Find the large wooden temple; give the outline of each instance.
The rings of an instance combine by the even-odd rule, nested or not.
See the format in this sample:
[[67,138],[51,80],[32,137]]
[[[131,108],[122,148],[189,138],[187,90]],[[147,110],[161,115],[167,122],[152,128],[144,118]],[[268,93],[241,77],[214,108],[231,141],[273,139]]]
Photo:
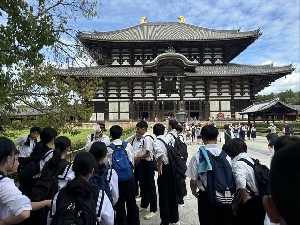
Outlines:
[[217,30],[186,24],[183,17],[179,17],[179,22],[148,23],[145,18],[141,18],[141,24],[125,29],[107,32],[78,33],[77,37],[99,66],[86,68],[73,68],[58,71],[61,76],[71,74],[80,78],[91,76],[100,76],[103,80],[97,94],[93,99],[94,111],[90,121],[105,120],[112,121],[145,118],[153,122],[155,118],[160,119],[167,115],[176,115],[182,108],[190,117],[202,120],[223,115],[228,118],[235,118],[240,111],[253,103],[257,93],[277,79],[292,73],[294,69],[291,65],[276,67],[272,65],[265,65],[261,66],[234,64],[230,62],[261,36],[260,30],[256,30],[243,32],[239,30]]

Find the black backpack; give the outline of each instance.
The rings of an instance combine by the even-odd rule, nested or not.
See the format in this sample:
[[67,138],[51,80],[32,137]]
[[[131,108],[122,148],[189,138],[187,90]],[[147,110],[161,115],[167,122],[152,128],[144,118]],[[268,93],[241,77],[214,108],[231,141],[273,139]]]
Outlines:
[[[259,197],[263,197],[265,195],[270,195],[269,187],[270,177],[270,172],[269,168],[265,165],[261,164],[259,160],[257,159],[252,159],[254,162],[254,164],[253,164],[246,159],[242,158],[237,161],[242,161],[246,163],[253,168],[255,177],[256,183],[258,190],[259,194],[258,195]],[[251,195],[255,195],[255,194],[247,184],[247,189],[249,190]]]
[[[41,173],[40,168],[40,160],[36,161],[28,157],[22,164],[22,165],[19,169],[19,180],[20,184],[19,188],[22,193],[23,194],[27,196],[31,199],[31,189],[33,186],[39,179]],[[41,159],[45,159],[48,155],[52,153],[52,151],[48,151],[47,154]]]
[[187,145],[183,142],[177,137],[174,134],[170,133],[168,134],[171,134],[174,138],[175,142],[174,144],[174,148],[177,149],[182,158],[183,158],[184,162],[187,162],[188,156]]
[[[168,158],[170,167],[171,169],[171,173],[172,173],[174,178],[175,178],[176,183],[183,182],[186,176],[185,175],[187,168],[186,163],[180,153],[176,148],[171,145],[165,144],[167,143],[163,140],[159,138],[156,139],[160,140],[163,143],[167,149]],[[179,141],[181,142],[180,139]]]
[[101,212],[104,199],[105,192],[101,189],[102,195],[99,207],[98,206],[98,199],[99,191],[94,198],[85,198],[80,195],[70,195],[66,193],[65,188],[62,188],[57,197],[57,209],[55,213],[52,217],[51,225],[99,225],[97,217],[100,217]]

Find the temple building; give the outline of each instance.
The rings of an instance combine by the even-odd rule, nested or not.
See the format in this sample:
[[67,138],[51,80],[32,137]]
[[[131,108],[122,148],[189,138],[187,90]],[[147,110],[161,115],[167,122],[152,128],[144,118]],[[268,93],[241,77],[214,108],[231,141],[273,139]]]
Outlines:
[[72,68],[58,71],[61,76],[71,75],[83,79],[90,76],[100,76],[103,80],[96,95],[93,100],[94,110],[91,121],[105,120],[109,121],[146,119],[150,121],[159,120],[168,115],[176,115],[181,108],[191,117],[206,120],[210,117],[223,116],[227,118],[236,118],[239,112],[253,103],[257,93],[277,79],[292,73],[294,69],[292,65],[277,67],[270,65],[246,65],[229,63],[262,35],[260,30],[256,30],[243,32],[239,30],[216,30],[197,26],[185,23],[184,17],[180,16],[178,22],[146,22],[146,17],[142,18],[140,24],[125,29],[105,32],[96,31],[91,33],[78,32],[77,37],[81,43],[98,65],[96,67]]

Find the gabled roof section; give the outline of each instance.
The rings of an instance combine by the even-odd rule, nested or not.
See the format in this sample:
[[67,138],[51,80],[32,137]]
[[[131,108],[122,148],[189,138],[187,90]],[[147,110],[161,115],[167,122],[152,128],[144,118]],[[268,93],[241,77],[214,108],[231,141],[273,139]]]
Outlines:
[[183,55],[179,53],[176,53],[174,49],[172,47],[168,47],[170,48],[164,53],[159,55],[154,59],[150,62],[146,62],[143,66],[144,71],[148,72],[155,71],[159,64],[165,61],[170,61],[168,60],[177,61],[181,64],[181,67],[188,68],[186,69],[195,71],[195,68],[200,64],[197,62],[193,62],[189,60]]
[[188,24],[184,23],[172,22],[163,22],[161,23],[147,23],[141,24],[131,27],[125,29],[105,32],[101,32],[95,31],[92,33],[88,33],[78,32],[77,36],[81,41],[84,40],[111,41],[109,42],[143,42],[168,41],[197,41],[220,40],[240,39],[247,38],[258,38],[261,34],[260,29],[256,30],[244,32],[242,32],[239,30],[216,30]]
[[274,107],[278,107],[277,108],[281,106],[285,108],[289,111],[293,111],[297,112],[297,109],[296,109],[292,106],[285,103],[281,101],[279,101],[279,98],[277,98],[275,99],[262,102],[256,102],[252,105],[242,110],[243,111],[238,114],[249,114],[258,112],[262,112],[267,111],[272,108]]

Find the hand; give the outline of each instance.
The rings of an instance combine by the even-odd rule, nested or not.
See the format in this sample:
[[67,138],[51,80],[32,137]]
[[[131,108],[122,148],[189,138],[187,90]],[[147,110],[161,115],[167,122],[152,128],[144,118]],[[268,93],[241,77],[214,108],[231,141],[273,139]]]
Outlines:
[[237,211],[238,205],[240,203],[234,203],[232,206],[233,215],[237,215]]
[[243,203],[245,204],[247,201],[251,199],[251,196],[247,195],[246,197],[243,197]]
[[157,168],[158,176],[162,175],[162,165],[160,164],[161,165],[157,165]]
[[140,155],[136,155],[134,158],[135,161],[139,161],[140,157]]
[[198,197],[198,193],[196,191],[192,191],[192,193],[197,199]]

